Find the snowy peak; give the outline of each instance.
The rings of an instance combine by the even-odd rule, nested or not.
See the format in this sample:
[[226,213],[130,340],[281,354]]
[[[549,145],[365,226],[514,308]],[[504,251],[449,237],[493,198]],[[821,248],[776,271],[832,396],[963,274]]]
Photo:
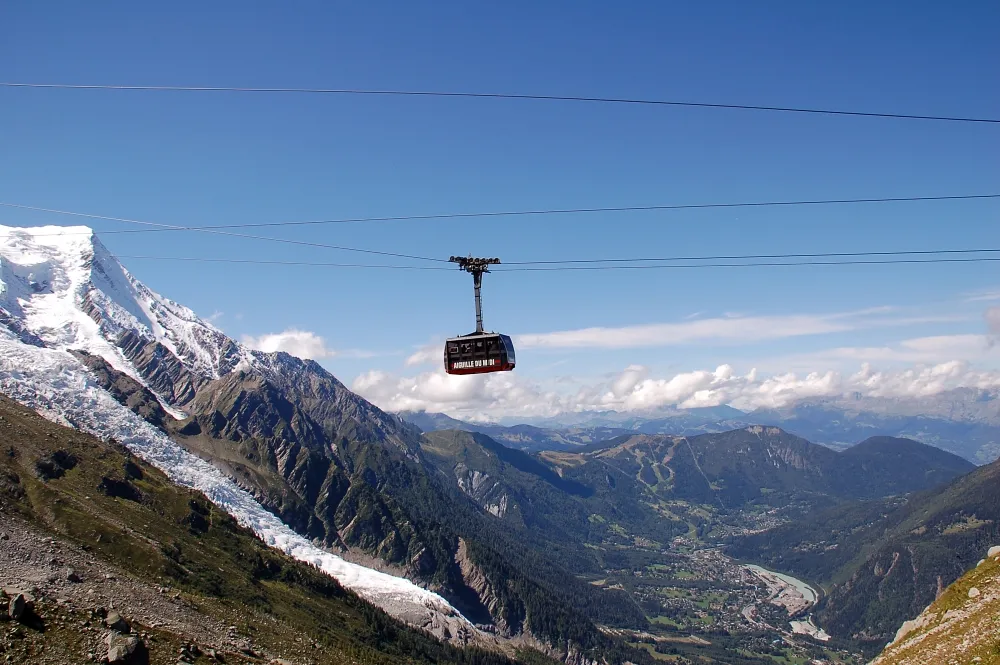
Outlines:
[[[253,365],[254,353],[231,339],[189,309],[155,293],[130,274],[87,227],[53,227],[21,228],[0,226],[0,320],[15,331],[33,335],[53,349],[81,349],[100,356],[116,368],[140,379],[149,374],[141,361],[148,356],[174,356],[180,369],[192,375],[194,381],[215,379],[231,371],[242,362]],[[176,405],[175,396],[156,390],[160,395]]]
[[196,397],[203,389],[212,392],[226,382],[218,381],[242,370],[261,377],[290,396],[332,437],[346,436],[370,442],[388,442],[412,455],[416,451],[414,434],[407,432],[401,421],[383,412],[351,392],[318,364],[281,353],[263,353],[238,343],[182,305],[157,294],[133,276],[86,226],[23,228],[0,226],[0,325],[9,329],[24,343],[60,350],[81,350],[102,358],[113,368],[130,376],[156,395],[165,409],[178,419],[188,416]]

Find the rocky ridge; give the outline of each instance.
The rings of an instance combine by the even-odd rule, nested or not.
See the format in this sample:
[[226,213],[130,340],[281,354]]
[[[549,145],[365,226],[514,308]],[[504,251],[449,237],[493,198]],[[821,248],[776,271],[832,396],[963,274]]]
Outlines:
[[1000,662],[1000,547],[991,547],[985,560],[952,584],[915,619],[905,622],[897,632],[894,639],[870,665],[923,665],[929,663],[939,663],[943,665],[988,665]]

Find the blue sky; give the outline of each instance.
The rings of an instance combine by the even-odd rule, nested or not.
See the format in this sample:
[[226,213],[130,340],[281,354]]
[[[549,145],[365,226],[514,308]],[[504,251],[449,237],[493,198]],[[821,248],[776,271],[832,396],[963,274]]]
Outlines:
[[[1000,131],[995,126],[721,110],[460,99],[0,89],[0,201],[185,225],[544,208],[993,193],[1000,189]],[[634,97],[1000,118],[998,4],[965,2],[960,12],[942,3],[604,3],[295,3],[173,3],[157,8],[127,3],[6,3],[0,10],[0,80],[26,82],[420,89]],[[511,385],[543,392],[611,380],[631,365],[642,365],[649,381],[729,363],[735,372],[855,370],[864,359],[885,366],[964,360],[977,367],[996,367],[995,352],[962,336],[986,336],[984,315],[1000,285],[997,263],[963,265],[518,273],[490,275],[485,288],[486,327],[529,337]],[[558,217],[340,225],[261,230],[259,234],[419,255],[490,254],[506,260],[1000,247],[999,201],[982,201],[604,214]],[[147,285],[209,317],[237,339],[298,329],[322,338],[327,368],[385,402],[432,384],[470,409],[487,409],[463,401],[471,382],[448,383],[428,365],[404,365],[413,352],[446,336],[469,331],[473,322],[470,278],[457,273],[218,265],[122,259]],[[362,255],[193,233],[101,235],[117,255],[197,256],[276,260],[368,262]],[[0,225],[78,224],[77,218],[0,208]],[[940,337],[936,352],[901,352],[901,340]],[[619,348],[633,326],[658,324],[633,347]],[[536,336],[593,327],[613,329],[602,336]],[[94,220],[98,232],[129,225]],[[782,333],[740,335],[755,327]]]

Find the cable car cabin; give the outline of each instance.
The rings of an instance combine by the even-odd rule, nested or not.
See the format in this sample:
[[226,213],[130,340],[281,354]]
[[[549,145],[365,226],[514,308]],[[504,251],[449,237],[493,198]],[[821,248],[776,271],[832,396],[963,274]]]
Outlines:
[[446,373],[457,375],[474,374],[513,370],[515,366],[515,352],[510,336],[490,333],[471,333],[473,334],[447,340],[445,344],[444,355]]

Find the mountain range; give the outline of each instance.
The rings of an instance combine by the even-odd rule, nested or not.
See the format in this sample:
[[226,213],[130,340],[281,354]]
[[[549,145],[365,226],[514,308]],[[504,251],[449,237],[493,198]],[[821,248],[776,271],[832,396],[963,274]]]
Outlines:
[[457,420],[444,414],[420,412],[400,412],[400,416],[425,431],[459,429],[484,433],[507,445],[527,450],[568,450],[629,433],[680,435],[690,436],[702,433],[727,431],[753,425],[775,426],[814,442],[840,450],[874,435],[909,438],[952,452],[978,464],[988,463],[1000,457],[1000,391],[965,388],[910,399],[869,397],[858,395],[801,401],[780,409],[757,409],[748,413],[729,407],[683,409],[671,408],[643,414],[608,412],[589,414],[572,414],[522,422],[482,423]]

